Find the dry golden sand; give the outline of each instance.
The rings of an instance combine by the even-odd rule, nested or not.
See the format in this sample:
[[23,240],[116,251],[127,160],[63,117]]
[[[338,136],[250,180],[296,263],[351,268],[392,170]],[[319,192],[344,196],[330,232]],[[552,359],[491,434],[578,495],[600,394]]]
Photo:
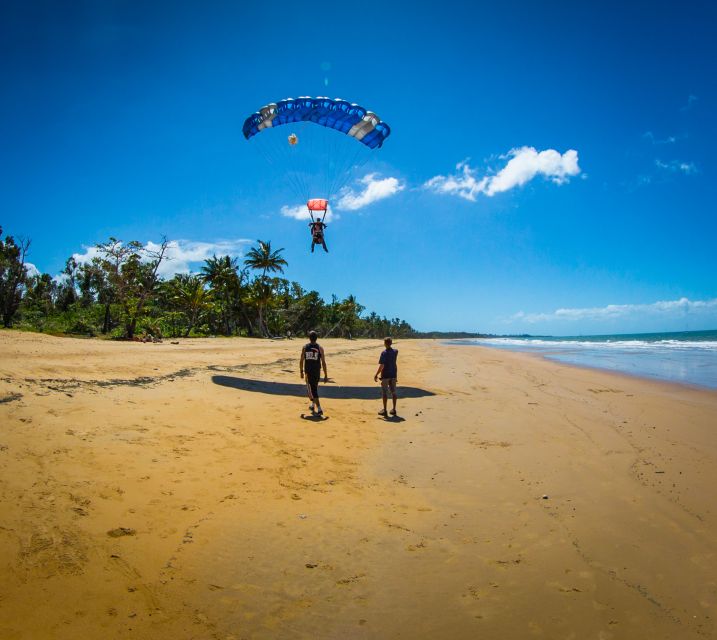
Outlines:
[[562,366],[525,355],[418,341],[399,342],[400,387],[414,397],[399,401],[400,422],[378,419],[378,390],[372,379],[381,345],[378,341],[325,341],[333,396],[324,400],[327,421],[302,420],[308,402],[296,395],[299,342],[215,339],[147,344],[68,339],[4,331],[0,335],[0,633],[2,639],[408,638],[455,639],[592,638],[715,639],[717,594],[717,393]]

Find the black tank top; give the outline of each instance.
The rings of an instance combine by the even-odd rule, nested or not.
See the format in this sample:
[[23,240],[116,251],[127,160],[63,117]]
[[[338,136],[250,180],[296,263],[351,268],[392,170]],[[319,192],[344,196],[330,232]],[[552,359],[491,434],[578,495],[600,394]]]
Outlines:
[[321,369],[320,348],[318,343],[308,343],[305,347],[305,372],[315,374],[320,373]]

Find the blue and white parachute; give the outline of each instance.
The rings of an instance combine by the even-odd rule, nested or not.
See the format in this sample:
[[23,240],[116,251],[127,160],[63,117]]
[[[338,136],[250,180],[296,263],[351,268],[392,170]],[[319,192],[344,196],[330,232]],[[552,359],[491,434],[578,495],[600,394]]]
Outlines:
[[325,97],[302,97],[294,99],[289,98],[264,106],[245,120],[243,127],[243,134],[247,140],[267,129],[293,123],[310,122],[323,127],[330,128],[354,138],[371,149],[380,148],[391,132],[390,127],[374,113],[359,105],[338,98],[332,99]]

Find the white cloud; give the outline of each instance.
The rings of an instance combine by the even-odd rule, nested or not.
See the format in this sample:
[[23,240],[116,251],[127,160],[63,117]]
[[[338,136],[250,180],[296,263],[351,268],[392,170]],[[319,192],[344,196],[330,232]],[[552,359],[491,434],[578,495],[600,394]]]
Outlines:
[[406,187],[396,177],[378,178],[376,173],[368,174],[358,181],[363,187],[357,192],[351,189],[347,188],[342,191],[341,196],[337,204],[337,208],[343,210],[358,210],[378,201],[393,196],[401,191]]
[[[177,273],[188,273],[192,271],[192,267],[215,255],[229,255],[233,256],[242,255],[242,248],[253,241],[243,239],[223,240],[212,242],[205,242],[179,239],[170,241],[167,248],[166,258],[161,265],[158,272],[161,277],[170,277]],[[73,253],[73,258],[80,264],[88,262],[100,255],[96,246],[85,247],[84,253]],[[150,252],[159,250],[160,244],[149,240],[144,246]]]
[[437,193],[455,195],[470,201],[476,201],[476,195],[485,192],[485,188],[489,178],[485,177],[476,180],[475,172],[468,164],[467,160],[457,163],[456,168],[460,173],[456,175],[445,176],[439,175],[432,178],[422,186]]
[[71,256],[79,265],[92,261],[92,259],[99,256],[99,252],[95,246],[88,247],[83,247],[85,252],[81,253],[75,253]]
[[655,164],[658,168],[673,172],[680,172],[688,175],[697,173],[697,168],[694,163],[675,160],[664,162],[656,158]]
[[[297,220],[305,220],[309,221],[311,218],[309,211],[305,203],[293,206],[285,205],[281,207],[281,213],[283,216],[293,218]],[[331,205],[329,205],[324,221],[327,222],[338,219],[339,216],[333,212]]]
[[[336,209],[352,211],[363,208],[377,201],[390,197],[403,190],[405,186],[395,177],[381,178],[375,173],[370,173],[356,182],[361,187],[357,192],[350,188],[343,189],[336,204]],[[285,205],[280,208],[281,215],[298,220],[310,220],[310,214],[305,203],[296,205]],[[329,205],[325,221],[329,222],[339,218],[339,214]]]
[[691,301],[684,297],[677,300],[667,301],[660,301],[649,304],[613,304],[602,307],[584,308],[563,308],[547,313],[532,313],[518,312],[509,319],[532,324],[543,322],[565,321],[606,320],[622,319],[637,316],[657,316],[665,318],[672,318],[683,317],[687,314],[696,315],[708,313],[717,313],[717,299]]
[[25,261],[24,265],[26,269],[26,273],[27,277],[34,277],[42,274],[41,273],[34,263],[26,262]]
[[[253,241],[244,239],[236,239],[234,240],[224,240],[213,242],[207,242],[184,240],[170,241],[168,246],[167,255],[168,259],[161,264],[158,273],[163,277],[170,277],[177,273],[188,273],[192,271],[191,265],[196,265],[215,255],[221,256],[225,255],[236,256],[242,255],[242,248]],[[159,244],[150,241],[145,244],[148,251],[156,251],[160,248]]]
[[692,94],[691,93],[688,97],[687,104],[681,108],[681,111],[687,111],[691,109],[699,99],[698,96],[696,96]]
[[524,184],[538,175],[544,175],[556,184],[563,184],[568,181],[569,177],[580,174],[577,151],[571,149],[561,155],[558,151],[551,149],[539,152],[533,147],[522,147],[521,149],[513,150],[508,154],[511,158],[505,167],[489,180],[486,190],[486,195],[492,196],[496,193],[502,192]]
[[483,194],[490,197],[494,195],[523,185],[540,175],[559,185],[567,182],[569,178],[580,174],[581,170],[578,163],[578,154],[576,150],[571,149],[562,154],[553,149],[538,151],[534,148],[526,146],[509,151],[503,158],[510,158],[503,168],[493,175],[478,177],[475,169],[471,168],[466,160],[456,164],[457,174],[447,176],[437,175],[423,184],[425,188],[441,194],[455,195],[470,201],[475,201],[478,194]]
[[674,136],[672,135],[662,139],[656,137],[651,131],[648,131],[643,134],[643,138],[651,141],[653,145],[657,145],[672,144],[679,140],[688,137],[685,135],[679,136]]

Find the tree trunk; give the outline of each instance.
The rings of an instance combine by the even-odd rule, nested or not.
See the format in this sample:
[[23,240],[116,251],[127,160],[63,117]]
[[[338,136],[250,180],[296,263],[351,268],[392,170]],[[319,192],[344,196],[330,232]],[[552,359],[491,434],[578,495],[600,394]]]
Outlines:
[[253,324],[248,314],[247,313],[245,308],[242,308],[241,313],[244,318],[245,322],[246,322],[250,338],[251,337],[253,337],[254,333],[254,329]]
[[260,302],[259,307],[258,318],[258,322],[259,330],[262,336],[263,337],[267,337],[267,331],[264,323],[263,316],[263,306]]
[[191,331],[197,323],[198,319],[198,312],[197,312],[190,314],[192,315],[188,318],[189,320],[188,327],[185,333],[184,338],[188,338]]
[[109,330],[110,318],[110,305],[108,302],[105,306],[104,318],[102,332],[103,336],[107,334]]
[[341,324],[342,321],[339,321],[327,332],[326,337],[330,337],[334,330],[338,328]]

